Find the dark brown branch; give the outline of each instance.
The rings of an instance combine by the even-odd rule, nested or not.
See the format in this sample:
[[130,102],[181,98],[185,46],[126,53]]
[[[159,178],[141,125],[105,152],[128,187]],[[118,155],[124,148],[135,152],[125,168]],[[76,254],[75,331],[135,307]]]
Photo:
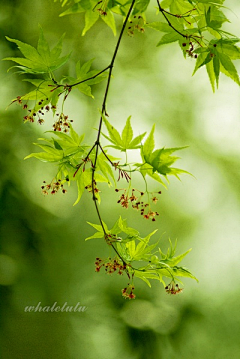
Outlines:
[[[202,38],[196,35],[195,36],[191,35],[187,35],[182,33],[173,26],[170,21],[166,15],[166,13],[169,15],[179,18],[183,18],[186,22],[187,20],[184,18],[189,16],[191,15],[179,15],[173,14],[167,11],[162,8],[159,2],[159,0],[157,0],[157,5],[158,3],[159,10],[162,14],[166,20],[169,26],[176,32],[183,37],[187,39],[193,39],[201,48],[202,46],[200,42],[199,42],[198,38],[200,39]],[[191,10],[190,11],[196,10],[195,8]]]
[[[100,141],[101,131],[103,120],[103,114],[106,114],[106,103],[108,95],[111,79],[113,69],[115,61],[119,48],[122,38],[126,26],[134,5],[135,4],[135,0],[133,0],[131,4],[123,24],[112,58],[110,64],[105,70],[109,68],[110,69],[108,74],[107,83],[104,95],[102,106],[102,114],[99,121],[99,125],[97,137],[95,144],[93,148],[96,147],[96,150],[94,162],[92,168],[92,191],[93,199],[97,214],[102,228],[104,233],[105,239],[109,237],[105,230],[101,216],[98,206],[97,201],[94,190],[95,182],[95,174],[98,155],[100,145]],[[127,264],[113,244],[111,244],[113,249],[119,257],[123,262],[125,264]]]
[[[106,104],[111,78],[112,73],[114,64],[119,48],[125,28],[134,5],[135,1],[136,0],[133,0],[127,14],[120,33],[115,49],[111,62],[109,66],[110,70],[108,75],[107,84],[106,88],[102,105],[102,114],[106,113]],[[101,115],[99,123],[98,133],[96,143],[96,150],[95,159],[93,167],[92,183],[93,185],[94,179],[94,172],[95,174],[97,160],[100,141],[100,139],[101,131],[103,119],[103,115]],[[93,197],[94,201],[96,201],[94,193],[94,189],[93,191]]]
[[159,0],[157,0],[158,5],[159,9],[159,10],[162,14],[166,20],[169,26],[176,32],[183,37],[187,39],[188,37],[188,35],[183,34],[174,27],[169,20],[165,13],[165,11],[161,6],[159,2]]

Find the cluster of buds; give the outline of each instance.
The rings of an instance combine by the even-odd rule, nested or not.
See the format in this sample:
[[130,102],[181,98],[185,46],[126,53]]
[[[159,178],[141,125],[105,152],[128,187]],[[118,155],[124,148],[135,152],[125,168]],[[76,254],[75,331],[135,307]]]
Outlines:
[[[93,10],[96,8],[97,8],[96,11],[102,16],[106,16],[107,15],[106,8],[107,10],[108,1],[110,0],[100,0],[96,5]],[[98,6],[100,4],[102,5],[98,8],[97,9]]]
[[134,286],[129,284],[128,285],[128,286],[123,289],[122,290],[122,295],[126,300],[126,298],[131,299],[135,299],[136,295],[134,293],[133,295]]
[[[96,194],[100,192],[102,192],[97,188],[97,184],[95,180],[93,181],[94,193]],[[84,189],[88,190],[89,193],[92,193],[92,183],[90,184],[84,187],[86,188]]]
[[114,259],[109,258],[105,260],[99,259],[101,258],[96,258],[95,267],[96,267],[94,271],[99,272],[102,267],[105,267],[105,270],[107,274],[111,274],[117,271],[118,271],[117,274],[122,275],[124,270],[126,269],[126,264],[120,263],[118,258],[117,257],[113,258]]
[[[189,45],[190,46],[189,49],[186,50],[186,52],[188,56],[193,58],[197,58],[197,54],[194,54],[194,46],[192,42],[190,40]],[[182,46],[185,47],[187,46],[187,43],[182,43]]]
[[[121,195],[117,203],[120,203],[123,208],[128,208],[130,203],[133,209],[140,210],[140,214],[142,215],[144,219],[152,219],[152,222],[156,220],[155,216],[159,216],[159,213],[155,211],[151,211],[150,204],[143,201],[142,198],[145,194],[144,192],[139,191],[135,189],[132,189],[132,191],[131,196],[128,195],[126,189],[115,189],[116,192],[123,191],[124,191]],[[158,200],[156,193],[152,193],[152,199],[151,197],[152,202],[156,204]],[[139,192],[140,196],[139,194],[137,197],[136,192]],[[160,190],[157,194],[161,194]]]
[[175,283],[173,280],[170,284],[165,287],[165,289],[168,294],[172,294],[175,295],[181,293],[183,290],[183,288],[179,288],[179,286],[180,285],[176,284]]
[[118,242],[122,240],[122,238],[117,236],[116,234],[106,234],[105,237],[106,242],[110,245],[113,243],[111,242]]
[[120,171],[119,172],[118,180],[117,180],[118,182],[121,178],[125,178],[128,183],[131,179],[131,178],[126,171],[120,168],[119,166],[119,162],[110,162],[115,169],[116,170]]
[[[215,54],[211,52],[210,53],[210,57],[213,58],[215,57]],[[217,44],[213,44],[213,47],[216,48],[217,46]]]
[[55,131],[64,131],[62,132],[67,133],[69,130],[70,126],[70,122],[73,122],[73,120],[69,120],[68,116],[67,116],[62,113],[58,113],[56,114],[57,118],[53,125],[54,132]]
[[63,188],[63,184],[62,184],[60,179],[55,182],[54,183],[54,179],[50,184],[46,184],[46,181],[43,181],[43,185],[41,186],[42,192],[45,195],[50,194],[48,193],[54,194],[60,191],[59,190],[64,194],[68,191],[67,190]]
[[135,15],[133,18],[133,22],[131,19],[130,24],[132,25],[128,27],[128,35],[130,36],[134,36],[134,31],[136,30],[142,33],[145,31],[144,28],[145,22],[142,16],[141,15],[137,16]]
[[73,176],[74,178],[81,167],[82,167],[82,172],[84,172],[85,171],[87,162],[90,162],[93,169],[93,166],[94,168],[92,160],[88,157],[89,158],[84,158],[82,159],[82,163],[79,164],[75,167],[77,168]]
[[63,87],[63,91],[58,94],[58,96],[61,96],[62,94],[66,94],[65,95],[63,99],[63,103],[66,100],[72,89],[72,85],[64,84],[66,85],[61,85],[57,84],[58,83],[54,80],[52,81],[56,84],[53,85],[47,85],[50,87],[54,87],[51,89],[51,93],[52,92],[62,87]]

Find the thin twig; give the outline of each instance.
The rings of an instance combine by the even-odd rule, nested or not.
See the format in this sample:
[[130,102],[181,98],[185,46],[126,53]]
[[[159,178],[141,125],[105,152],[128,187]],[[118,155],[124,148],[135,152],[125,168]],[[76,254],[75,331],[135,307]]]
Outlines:
[[86,162],[94,148],[96,147],[97,143],[95,142],[93,146],[91,148],[88,153],[83,160],[84,162],[83,162],[77,165],[77,169],[74,174],[73,177],[75,177],[78,171],[82,165],[85,161]]
[[85,82],[95,78],[101,74],[106,71],[110,68],[110,65],[108,66],[104,69],[99,72],[95,75],[91,77],[84,80],[78,82],[71,85],[69,85],[69,87],[73,87]]
[[[52,78],[51,80],[53,81],[56,86],[56,87],[51,90],[51,92],[52,92],[58,88],[60,87],[64,87],[66,89],[71,89],[73,87],[88,81],[94,79],[104,72],[108,70],[110,67],[110,65],[108,66],[102,70],[100,71],[96,74],[95,75],[88,78],[80,81],[76,83],[70,85],[66,84],[58,84],[57,81]],[[48,85],[51,86],[53,85]],[[60,94],[61,95],[63,92]]]

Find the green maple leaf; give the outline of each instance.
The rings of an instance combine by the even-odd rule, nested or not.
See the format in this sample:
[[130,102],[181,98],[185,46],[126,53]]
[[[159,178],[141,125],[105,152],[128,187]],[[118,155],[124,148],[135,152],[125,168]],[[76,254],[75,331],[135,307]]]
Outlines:
[[[179,178],[178,174],[185,173],[189,173],[184,170],[172,167],[170,166],[180,157],[172,156],[173,152],[183,149],[187,147],[164,148],[158,149],[154,151],[155,143],[154,138],[155,124],[153,127],[148,137],[142,147],[141,153],[143,161],[143,166],[146,167],[145,172],[143,169],[142,174],[144,175],[149,174],[149,170],[151,169],[153,174],[156,172],[161,175],[167,178],[168,175],[173,175]],[[152,166],[147,168],[146,164]]]
[[46,73],[50,73],[55,70],[62,66],[66,63],[70,56],[70,54],[63,57],[60,57],[62,50],[62,43],[64,35],[60,38],[56,46],[51,50],[44,36],[42,28],[40,26],[40,34],[38,42],[37,49],[28,44],[12,38],[6,37],[8,41],[13,42],[17,44],[19,49],[24,56],[24,58],[18,57],[10,57],[3,59],[16,62],[19,65],[13,66],[18,68],[20,73],[42,74]]

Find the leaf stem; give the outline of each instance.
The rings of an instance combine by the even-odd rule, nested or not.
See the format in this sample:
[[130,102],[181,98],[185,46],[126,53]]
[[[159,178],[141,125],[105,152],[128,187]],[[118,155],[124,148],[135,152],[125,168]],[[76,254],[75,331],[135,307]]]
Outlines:
[[100,143],[99,142],[99,146],[102,152],[111,165],[116,168],[114,165],[114,164],[108,156],[102,147]]

